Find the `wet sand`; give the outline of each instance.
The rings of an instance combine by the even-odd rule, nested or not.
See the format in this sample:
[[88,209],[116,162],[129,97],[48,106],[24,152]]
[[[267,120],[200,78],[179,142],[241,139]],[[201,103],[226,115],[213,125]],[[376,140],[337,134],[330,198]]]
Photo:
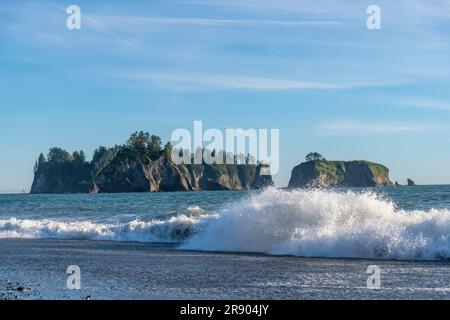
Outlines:
[[[446,262],[425,262],[337,259],[322,259],[270,256],[253,254],[216,253],[181,251],[174,246],[165,244],[148,244],[120,242],[65,240],[11,240],[1,239],[0,244],[0,299],[446,299],[450,298],[450,264]],[[66,285],[67,277],[66,270],[69,265],[78,265],[81,270],[81,290],[69,290]],[[368,265],[377,265],[382,269],[380,290],[371,290],[366,287]]]

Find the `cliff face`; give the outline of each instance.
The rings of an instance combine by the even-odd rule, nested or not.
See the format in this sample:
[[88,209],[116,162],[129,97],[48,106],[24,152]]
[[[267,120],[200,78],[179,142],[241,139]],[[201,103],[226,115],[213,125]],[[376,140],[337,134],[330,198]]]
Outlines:
[[158,160],[147,163],[140,161],[137,157],[119,152],[115,158],[104,168],[97,174],[93,177],[93,181],[97,188],[97,192],[113,193],[122,192],[145,192],[168,191],[180,191],[193,190],[189,182],[189,177],[182,173],[176,165],[164,154]]
[[275,185],[274,184],[269,171],[269,167],[265,165],[249,165],[251,164],[241,165],[218,164],[212,165],[193,165],[181,166],[181,169],[189,175],[191,185],[194,190],[227,190],[250,189],[258,189]]
[[366,161],[337,161],[317,160],[305,162],[295,167],[292,172],[288,187],[291,188],[314,187],[321,187],[325,188],[334,187],[363,187],[392,186],[393,184],[389,178],[389,170],[383,165]]
[[114,152],[108,153],[108,161],[99,164],[92,162],[86,162],[81,166],[73,165],[74,160],[70,158],[63,161],[43,161],[36,167],[31,193],[104,193],[137,192],[180,191],[220,190],[256,189],[273,185],[272,177],[264,174],[263,170],[268,168],[264,165],[238,165],[234,164],[228,165],[213,164],[177,165],[172,161],[169,152],[161,151],[158,157],[152,160],[134,152],[130,152],[126,147]]
[[93,189],[94,185],[89,172],[85,167],[73,161],[69,162],[42,163],[35,172],[33,183],[31,189],[31,193],[87,193]]

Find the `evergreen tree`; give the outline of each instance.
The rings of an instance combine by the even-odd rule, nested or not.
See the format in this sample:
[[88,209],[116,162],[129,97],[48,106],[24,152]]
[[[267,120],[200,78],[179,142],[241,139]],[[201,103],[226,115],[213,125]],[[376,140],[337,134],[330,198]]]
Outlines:
[[147,149],[149,154],[150,159],[155,160],[159,158],[161,151],[161,144],[162,144],[160,136],[152,135],[147,145]]
[[52,162],[63,163],[68,161],[72,161],[74,159],[72,155],[65,150],[61,148],[59,148],[53,147],[55,148],[51,148],[47,157],[49,162]]
[[326,160],[322,155],[316,152],[312,152],[310,153],[305,157],[307,162],[311,161],[315,161]]

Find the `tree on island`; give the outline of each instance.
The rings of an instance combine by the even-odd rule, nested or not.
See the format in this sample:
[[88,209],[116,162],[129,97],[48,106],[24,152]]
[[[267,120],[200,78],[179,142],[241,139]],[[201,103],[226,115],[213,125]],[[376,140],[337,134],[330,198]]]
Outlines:
[[79,164],[85,164],[86,160],[86,158],[85,154],[83,150],[79,150],[81,151],[74,151],[72,154],[72,156],[75,162]]
[[61,148],[53,147],[55,148],[51,148],[47,157],[48,161],[52,163],[63,163],[71,161],[75,160],[74,159],[73,155],[72,155],[65,150]]
[[34,169],[34,173],[35,173],[40,169],[38,168],[42,168],[42,166],[46,163],[46,159],[44,155],[41,153],[39,156],[38,160],[35,163]]
[[117,145],[111,148],[108,148],[104,146],[101,146],[94,151],[93,157],[91,163],[91,167],[93,171],[94,175],[95,174],[99,172],[109,164],[114,158],[117,154],[121,148],[121,146]]
[[308,154],[307,154],[306,158],[305,156],[307,162],[313,161],[317,161],[326,160],[322,155],[316,152],[312,152]]
[[162,142],[160,137],[155,135],[151,135],[150,140],[147,145],[148,152],[151,159],[154,160],[158,159],[160,157],[162,149]]
[[147,149],[147,145],[149,142],[150,138],[150,134],[147,132],[139,131],[141,132],[136,132],[131,135],[127,142],[127,145],[130,149],[131,150],[137,154],[146,154]]
[[162,146],[161,138],[155,135],[151,135],[147,132],[140,131],[133,133],[127,142],[127,147],[135,154],[140,157],[147,157],[152,160],[157,160],[163,151]]

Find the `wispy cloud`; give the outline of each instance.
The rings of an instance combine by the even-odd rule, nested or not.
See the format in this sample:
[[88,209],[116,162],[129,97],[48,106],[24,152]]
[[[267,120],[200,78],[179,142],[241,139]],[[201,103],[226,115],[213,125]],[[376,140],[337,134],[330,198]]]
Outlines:
[[399,99],[394,101],[395,104],[401,106],[418,108],[431,109],[450,111],[450,102],[448,101],[443,101],[424,98],[402,98],[404,99]]
[[[331,15],[348,18],[360,19],[361,13],[365,14],[365,10],[370,3],[353,2],[351,1],[344,3],[340,0],[323,0],[319,1],[301,0],[286,0],[282,1],[272,0],[217,0],[213,1],[205,0],[194,0],[194,3],[206,6],[220,6],[226,8],[233,8],[233,10],[251,11],[255,12],[268,11],[272,12],[277,11],[293,12],[305,14],[326,16]],[[432,1],[416,0],[399,0],[395,1],[383,0],[379,0],[375,3],[380,6],[384,12],[389,11],[390,14],[394,14],[399,18],[403,16],[410,16],[414,15],[419,19],[434,17],[450,18],[450,3],[446,0],[436,0]]]
[[356,14],[357,10],[354,5],[348,4],[341,1],[333,0],[312,1],[306,0],[286,0],[282,1],[268,0],[218,0],[214,1],[202,0],[194,0],[194,3],[209,6],[215,6],[230,7],[235,10],[239,9],[249,11],[251,10],[259,12],[264,10],[272,12],[277,12],[282,11],[289,12],[313,14],[334,14],[338,13],[348,15]]
[[198,73],[182,74],[184,73],[160,73],[132,71],[121,71],[119,72],[102,72],[98,74],[101,78],[109,77],[113,79],[125,81],[128,87],[130,85],[130,81],[134,83],[140,88],[144,88],[149,86],[158,87],[175,90],[217,90],[237,89],[244,90],[269,90],[273,91],[286,90],[340,90],[371,87],[383,87],[397,85],[396,83],[363,81],[342,83],[320,82],[298,80],[264,77],[257,77],[241,75]]
[[85,15],[84,18],[85,21],[89,26],[102,33],[113,40],[123,45],[131,47],[135,47],[134,43],[130,41],[118,36],[114,33],[106,26],[95,18],[88,16]]
[[425,1],[415,0],[409,0],[408,2],[409,8],[413,11],[420,13],[429,17],[438,17],[447,19],[450,18],[450,3],[446,0]]
[[[98,19],[86,14],[83,11],[82,16],[82,20],[85,24],[98,32],[102,33],[103,35],[120,44],[126,46],[133,47],[136,45],[131,42],[125,39],[120,37],[110,30],[110,28]],[[48,2],[49,5],[61,11],[66,12],[66,8],[52,2]]]
[[431,128],[425,125],[409,124],[387,123],[368,122],[364,121],[341,119],[336,120],[331,120],[322,122],[316,126],[318,133],[325,134],[329,133],[336,134],[378,134],[401,133],[407,133],[425,131]]
[[141,26],[150,24],[169,25],[182,25],[205,26],[265,26],[300,27],[310,27],[331,26],[335,27],[343,24],[342,22],[331,20],[275,20],[253,19],[222,19],[200,18],[167,17],[137,16],[117,16],[111,15],[109,16],[95,16],[96,20],[108,22],[108,24],[126,26],[132,25]]

